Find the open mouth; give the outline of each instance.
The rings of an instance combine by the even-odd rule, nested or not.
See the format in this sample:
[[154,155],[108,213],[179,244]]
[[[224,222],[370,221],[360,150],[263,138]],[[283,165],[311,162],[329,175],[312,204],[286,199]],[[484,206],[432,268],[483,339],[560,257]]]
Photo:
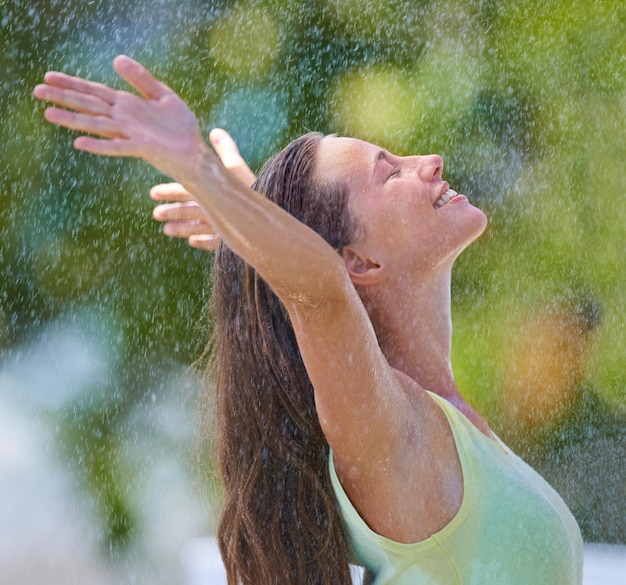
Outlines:
[[435,209],[439,209],[447,203],[452,199],[458,195],[458,193],[452,189],[450,187],[446,192],[442,194],[440,198],[435,202],[434,207]]

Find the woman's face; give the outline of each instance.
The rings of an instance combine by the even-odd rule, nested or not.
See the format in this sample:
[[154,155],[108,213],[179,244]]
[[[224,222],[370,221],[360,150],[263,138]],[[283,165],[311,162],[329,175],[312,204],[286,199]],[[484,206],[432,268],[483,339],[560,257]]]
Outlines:
[[452,262],[464,248],[477,238],[485,230],[487,219],[483,212],[470,204],[464,195],[457,195],[442,178],[443,160],[437,155],[398,157],[372,144],[355,139],[329,136],[322,140],[317,153],[315,172],[318,177],[347,182],[350,194],[350,208],[361,232],[354,244],[366,255],[379,259],[388,265],[423,270]]

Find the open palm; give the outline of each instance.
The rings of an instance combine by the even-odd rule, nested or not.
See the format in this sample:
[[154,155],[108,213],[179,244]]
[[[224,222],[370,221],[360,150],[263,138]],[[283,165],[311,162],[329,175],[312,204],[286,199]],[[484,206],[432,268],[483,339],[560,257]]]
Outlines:
[[46,110],[45,117],[49,122],[92,135],[78,137],[74,143],[76,148],[100,155],[143,158],[163,173],[174,178],[184,177],[194,156],[206,144],[202,138],[196,118],[183,101],[168,87],[154,78],[143,66],[126,56],[118,56],[113,63],[114,69],[123,79],[140,92],[141,96],[61,73],[53,72],[46,73],[43,84],[37,86],[33,92],[36,97],[67,109],[51,107]]

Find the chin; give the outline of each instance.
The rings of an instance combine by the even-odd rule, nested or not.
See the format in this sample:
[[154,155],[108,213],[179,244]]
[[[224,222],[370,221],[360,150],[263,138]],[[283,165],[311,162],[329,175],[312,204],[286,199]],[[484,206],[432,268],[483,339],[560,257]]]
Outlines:
[[480,237],[485,230],[488,224],[488,219],[485,213],[479,208],[469,204],[467,214],[464,214],[463,220],[464,226],[458,228],[467,234],[468,239],[467,244],[468,245]]
[[477,239],[485,230],[488,224],[488,219],[486,214],[480,209],[476,207],[472,206],[475,211],[474,213],[477,225],[477,231],[476,235],[474,239]]
[[459,244],[456,254],[454,254],[455,260],[459,255],[459,254],[479,238],[484,232],[488,223],[487,217],[483,211],[477,208],[472,206],[471,214],[465,218],[463,225],[458,227],[458,233],[460,237]]

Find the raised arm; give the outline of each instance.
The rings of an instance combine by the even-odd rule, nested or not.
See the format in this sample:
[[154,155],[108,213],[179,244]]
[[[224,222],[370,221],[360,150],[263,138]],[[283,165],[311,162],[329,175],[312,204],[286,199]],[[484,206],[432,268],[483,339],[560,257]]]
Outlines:
[[[382,482],[391,490],[395,484],[385,471],[390,452],[403,453],[406,425],[396,423],[411,417],[414,403],[408,400],[405,385],[399,382],[380,350],[372,325],[362,303],[350,281],[343,259],[319,235],[269,200],[245,185],[225,168],[202,138],[195,116],[172,90],[152,77],[140,64],[124,56],[115,59],[114,68],[119,75],[140,92],[141,96],[59,73],[47,73],[44,84],[35,87],[34,96],[68,109],[48,108],[44,115],[49,122],[97,136],[81,136],[75,140],[75,148],[101,155],[142,158],[180,183],[202,209],[211,225],[233,251],[256,269],[283,302],[290,313],[302,355],[314,388],[320,423],[337,456],[350,468],[358,464],[364,486]],[[420,411],[436,409],[430,400],[420,400]]]
[[[318,235],[280,208],[246,186],[225,168],[203,139],[195,116],[172,90],[154,78],[141,64],[121,55],[114,60],[114,69],[123,79],[140,92],[141,96],[56,72],[46,73],[45,84],[35,87],[34,96],[68,109],[47,108],[45,118],[55,124],[93,135],[79,137],[74,141],[75,148],[101,155],[143,158],[163,173],[175,179],[195,198],[215,230],[235,252],[256,268],[280,297],[290,297],[317,302],[333,294],[328,279],[338,281],[337,273],[343,270],[341,259]],[[302,265],[317,266],[317,270],[302,271]],[[276,266],[276,258],[281,258],[280,267]],[[298,241],[297,249],[291,244]]]

